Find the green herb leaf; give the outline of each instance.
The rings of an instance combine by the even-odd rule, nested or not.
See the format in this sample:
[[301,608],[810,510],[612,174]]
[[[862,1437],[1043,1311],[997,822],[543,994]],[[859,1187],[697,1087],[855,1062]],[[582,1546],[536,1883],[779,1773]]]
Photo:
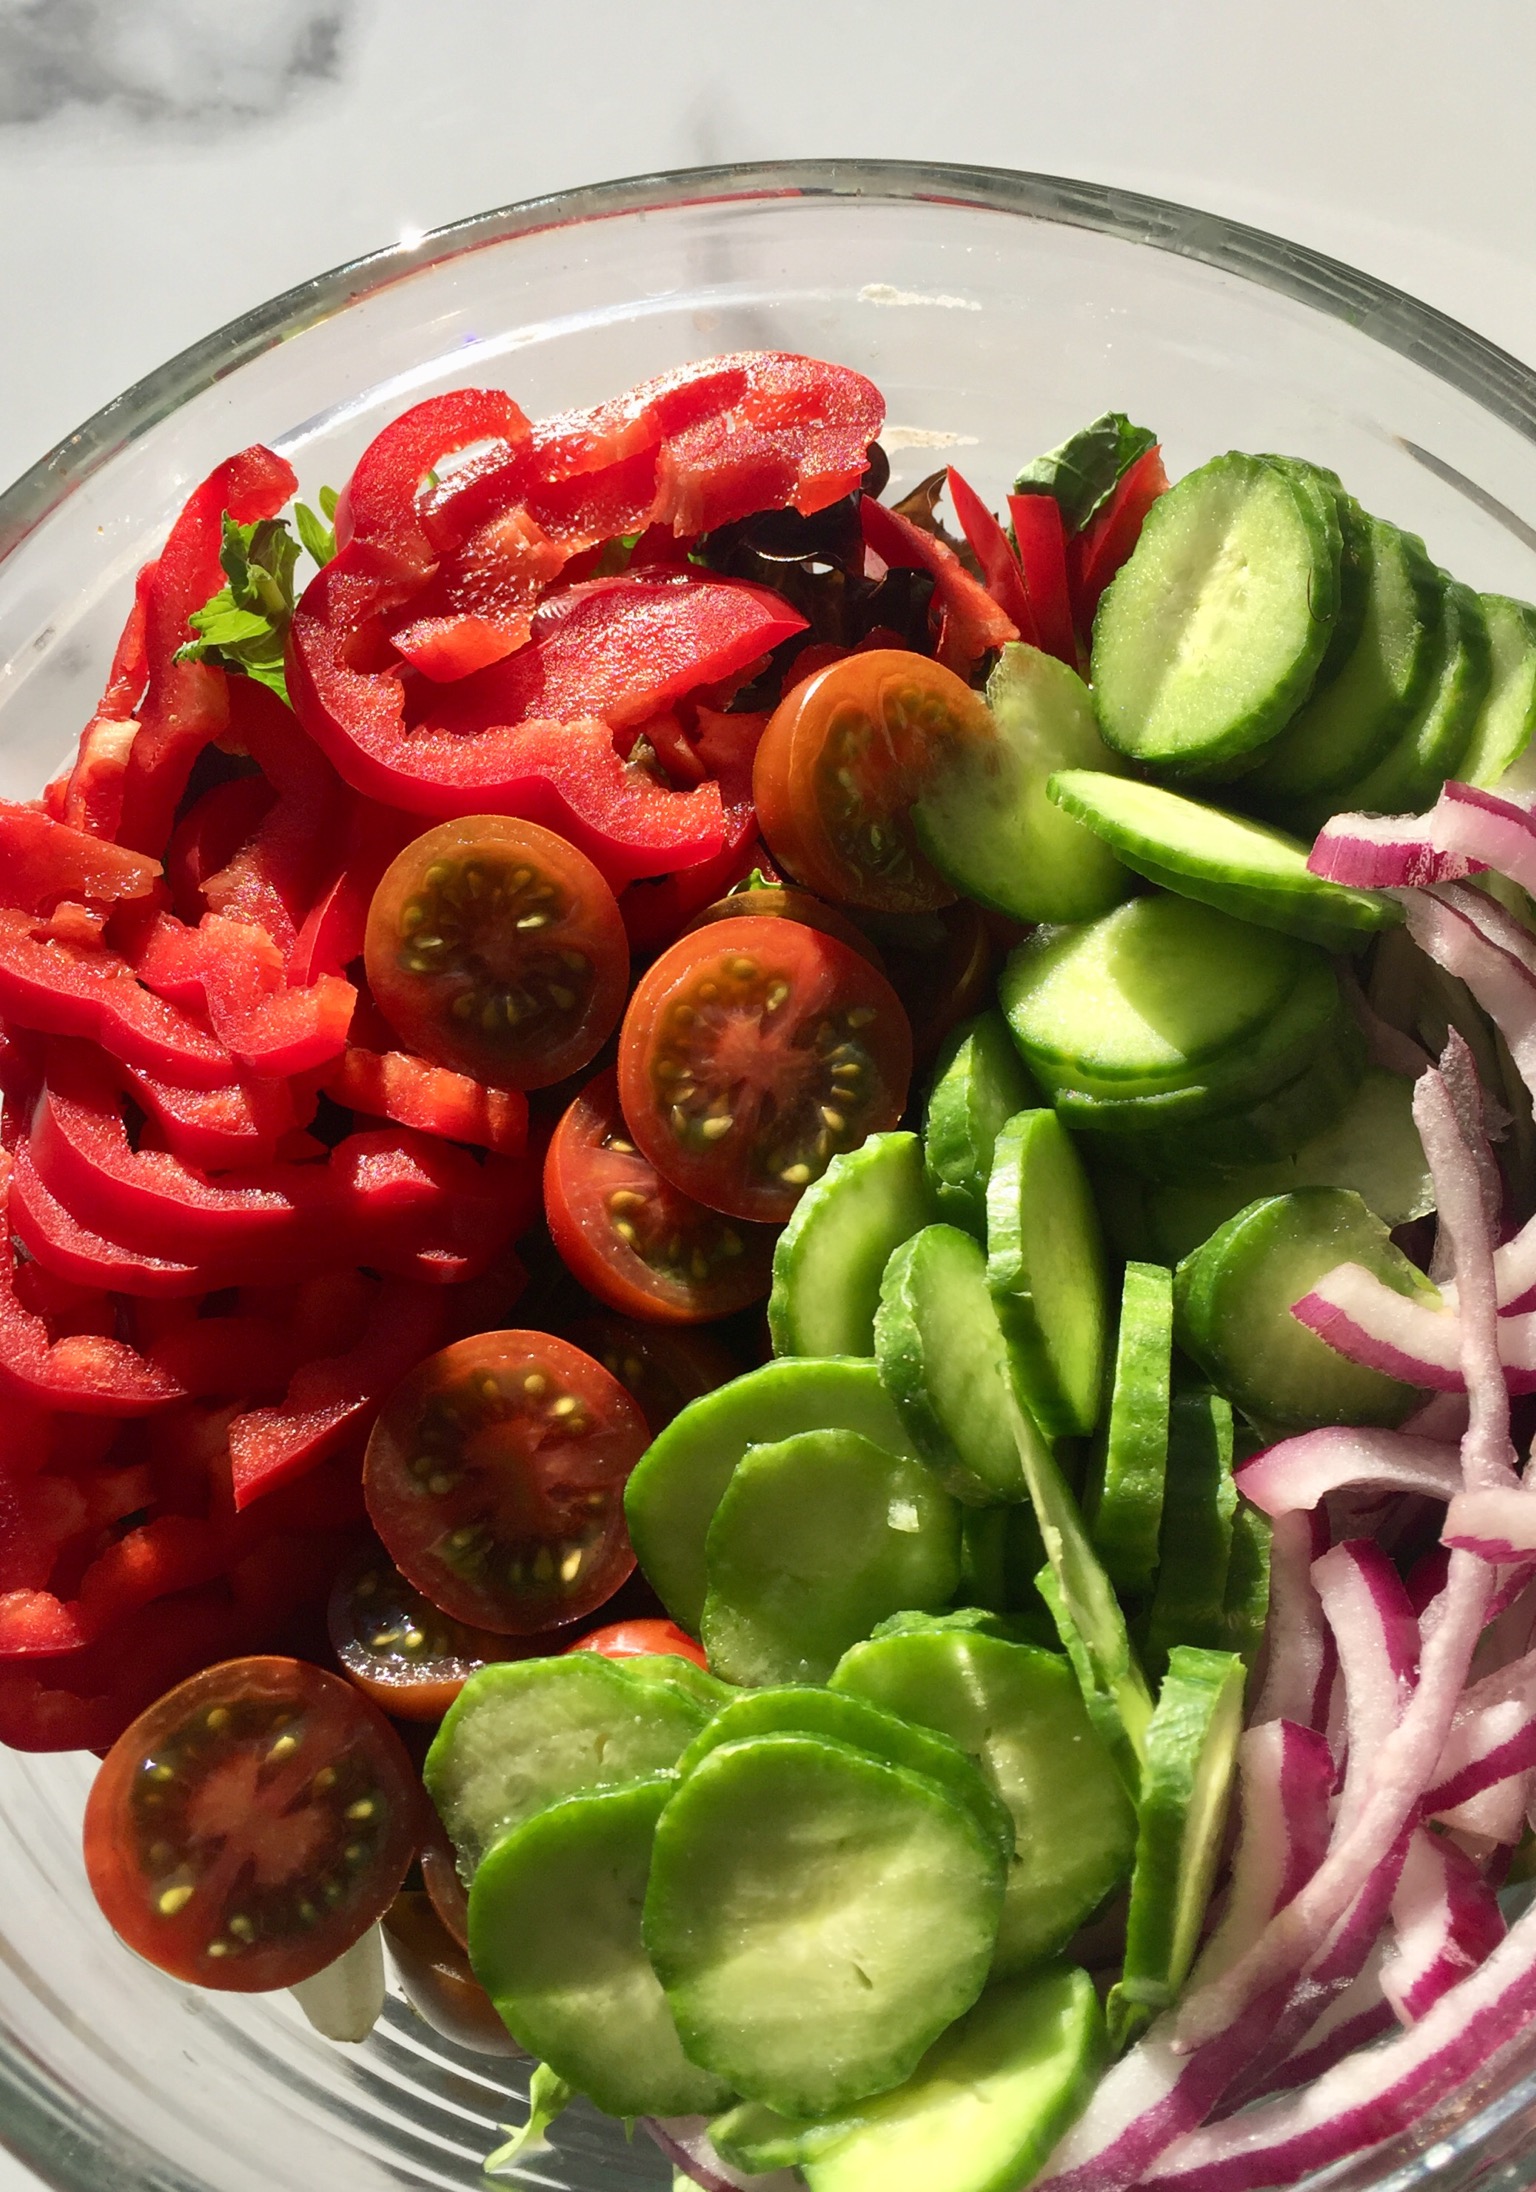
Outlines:
[[535,2066],[530,2083],[528,2120],[520,2128],[502,2124],[499,2128],[508,2133],[507,2141],[486,2158],[482,2166],[486,2175],[500,2174],[511,2168],[527,2149],[544,2141],[549,2126],[563,2111],[573,2097],[573,2089],[544,2063]]
[[[322,567],[332,559],[336,552],[335,526],[300,500],[295,503],[295,527],[303,547],[317,566]],[[322,506],[325,496],[333,491],[321,490]],[[332,493],[332,510],[336,498]]]
[[1106,412],[1061,444],[1025,466],[1014,481],[1014,493],[1043,493],[1053,496],[1061,508],[1068,534],[1080,531],[1110,496],[1125,471],[1159,439],[1151,430],[1134,425],[1123,413]]
[[764,874],[760,868],[755,867],[748,876],[732,886],[728,895],[737,895],[765,889],[776,889],[782,887]]
[[[268,519],[244,526],[223,515],[220,561],[228,583],[188,619],[195,636],[176,652],[177,661],[204,661],[262,682],[288,702],[283,665],[287,637],[298,590],[294,573],[302,548],[321,566],[335,553],[334,530],[302,502],[294,507],[298,539],[284,518]],[[329,515],[335,511],[334,491],[322,488],[319,500]]]
[[339,491],[329,486],[321,486],[317,497],[322,514],[327,521],[333,523],[340,498]]

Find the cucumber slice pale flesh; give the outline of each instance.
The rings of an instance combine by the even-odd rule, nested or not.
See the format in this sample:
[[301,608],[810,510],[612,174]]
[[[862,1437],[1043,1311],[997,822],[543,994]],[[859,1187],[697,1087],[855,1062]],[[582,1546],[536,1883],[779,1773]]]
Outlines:
[[1370,521],[1360,505],[1344,489],[1337,474],[1309,460],[1265,452],[1262,461],[1282,471],[1322,504],[1324,524],[1330,511],[1339,524],[1341,542],[1338,609],[1328,643],[1313,679],[1311,691],[1315,693],[1332,681],[1357,645],[1364,621],[1370,583],[1372,552]]
[[1177,1997],[1193,1962],[1221,1848],[1242,1721],[1245,1675],[1242,1661],[1234,1654],[1181,1646],[1173,1652],[1148,1734],[1122,1978],[1109,1994],[1108,2017],[1111,2044],[1122,2048]]
[[626,1522],[642,1570],[677,1623],[697,1635],[707,1587],[705,1553],[709,1525],[734,1469],[751,1443],[771,1443],[802,1432],[832,1427],[858,1432],[892,1454],[911,1454],[914,1450],[872,1360],[789,1357],[766,1364],[689,1403],[652,1443],[630,1476],[625,1491]]
[[721,2107],[732,2089],[685,2056],[663,1992],[642,1943],[641,1917],[657,1820],[677,1783],[668,1775],[553,1804],[500,1840],[479,1866],[469,1898],[469,1946],[474,1971],[519,2045],[613,2116],[696,2113]]
[[1531,741],[1536,729],[1536,608],[1503,596],[1483,595],[1480,599],[1491,647],[1491,685],[1457,773],[1463,781],[1485,788],[1496,786],[1504,793],[1528,793],[1536,784],[1530,764]]
[[994,1840],[932,1781],[825,1738],[784,1732],[717,1748],[679,1785],[659,1820],[645,1901],[643,1938],[689,2057],[741,2094],[794,2118],[819,2117],[902,2083],[940,2032],[978,1999],[991,1963],[1004,1896],[1005,1866]]
[[938,1619],[929,1626],[889,1630],[849,1649],[832,1677],[832,1691],[858,1697],[948,1737],[975,1760],[1012,1815],[1014,1840],[994,1962],[994,1976],[1016,1973],[1057,1952],[1127,1874],[1135,1837],[1135,1811],[1121,1775],[1089,1719],[1076,1679],[1060,1654]]
[[825,1682],[844,1650],[884,1618],[905,1608],[939,1608],[952,1600],[960,1575],[959,1513],[955,1503],[920,1462],[886,1453],[853,1431],[814,1431],[750,1449],[735,1470],[710,1526],[706,1554],[708,1586],[700,1632],[713,1669],[731,1681],[752,1686]]
[[968,1022],[952,1036],[937,1066],[923,1127],[924,1159],[939,1219],[962,1228],[984,1242],[986,1223],[986,1190],[997,1134],[1009,1118],[1040,1100],[1001,1014],[992,1010]]
[[826,1171],[805,1191],[776,1243],[768,1318],[775,1354],[818,1357],[870,1355],[882,1274],[891,1252],[934,1216],[920,1144],[915,1133],[892,1132],[872,1135],[857,1149],[833,1158]]
[[1165,1674],[1171,1649],[1182,1644],[1218,1650],[1226,1644],[1225,1609],[1237,1498],[1233,1478],[1233,1425],[1231,1404],[1219,1394],[1197,1389],[1174,1394],[1170,1411],[1166,1480],[1155,1591],[1146,1625],[1145,1661],[1154,1681]]
[[1162,1265],[1131,1261],[1125,1268],[1109,1409],[1084,1509],[1093,1544],[1116,1588],[1134,1598],[1147,1594],[1156,1571],[1168,1454],[1173,1309],[1172,1272]]
[[1257,457],[1235,452],[1213,459],[1179,481],[1152,505],[1133,553],[1105,593],[1095,619],[1092,654],[1093,697],[1106,743],[1146,767],[1181,775],[1224,774],[1281,732],[1309,690],[1337,622],[1342,542],[1336,510],[1297,478]]
[[1052,776],[1048,791],[1056,802],[1105,839],[1129,867],[1156,884],[1247,920],[1335,949],[1360,948],[1372,932],[1401,921],[1401,908],[1385,893],[1347,888],[1313,875],[1307,867],[1308,845],[1282,832],[1157,785],[1084,770],[1068,770]]
[[1108,1313],[1104,1248],[1091,1187],[1072,1140],[1053,1110],[1020,1112],[998,1135],[988,1190],[987,1277],[1001,1323],[1016,1391],[1025,1410],[1049,1434],[1088,1435],[1097,1423],[1105,1377]]
[[1114,768],[1120,765],[1100,735],[1090,695],[1073,668],[1029,645],[1006,644],[986,689],[996,739],[989,743],[958,744],[912,807],[912,822],[918,841],[934,865],[959,892],[985,906],[1021,921],[1076,921],[1101,913],[1131,893],[1133,880],[1112,851],[1051,804],[1045,788],[1053,770],[1063,767]]
[[494,1663],[472,1674],[445,1717],[423,1764],[423,1782],[459,1855],[460,1867],[467,1879],[497,1839],[549,1804],[671,1768],[708,1716],[708,1709],[670,1681],[648,1680],[595,1653]]

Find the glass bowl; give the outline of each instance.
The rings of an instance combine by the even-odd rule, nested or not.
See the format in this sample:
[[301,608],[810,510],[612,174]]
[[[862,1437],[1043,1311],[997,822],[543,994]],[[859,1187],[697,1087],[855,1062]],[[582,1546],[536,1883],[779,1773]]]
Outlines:
[[[431,392],[485,381],[507,386],[530,414],[589,402],[683,359],[758,345],[808,351],[860,366],[887,392],[893,472],[905,486],[953,457],[993,501],[1020,461],[1111,406],[1157,427],[1174,474],[1229,445],[1300,452],[1336,468],[1368,507],[1424,535],[1435,556],[1475,586],[1536,598],[1536,376],[1488,343],[1406,296],[1303,249],[1196,211],[1079,183],[969,168],[834,162],[717,169],[609,184],[492,213],[316,279],[212,336],[106,407],[0,499],[0,792],[32,796],[90,716],[133,581],[187,490],[227,453],[260,439],[292,459],[308,493],[339,479],[384,419]],[[119,1948],[88,1894],[77,1849],[89,1758],[0,1755],[0,2137],[47,2181],[70,2191],[356,2192],[477,2185],[499,2122],[523,2115],[516,2070],[439,2042],[396,1995],[366,2045],[336,2048],[312,2034],[290,1998],[215,1995],[182,1988]],[[1536,2043],[1520,2041],[1413,2137],[1329,2174],[1339,2187],[1529,2181],[1525,2157],[1536,2141]],[[627,2192],[668,2185],[671,2171],[647,2140],[575,2108],[521,2175],[560,2192]]]

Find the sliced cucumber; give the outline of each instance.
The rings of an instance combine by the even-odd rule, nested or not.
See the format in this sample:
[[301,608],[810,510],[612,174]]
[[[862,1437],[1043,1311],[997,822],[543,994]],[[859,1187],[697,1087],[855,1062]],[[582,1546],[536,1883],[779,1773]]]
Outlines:
[[1309,848],[1298,839],[1160,786],[1085,770],[1067,770],[1050,778],[1050,797],[1107,841],[1127,865],[1156,884],[1247,920],[1336,949],[1358,948],[1371,932],[1401,921],[1401,907],[1385,893],[1345,888],[1312,874],[1307,865]]
[[1420,1397],[1412,1389],[1335,1353],[1291,1315],[1291,1307],[1326,1273],[1343,1262],[1360,1263],[1400,1294],[1439,1297],[1391,1241],[1387,1229],[1355,1193],[1318,1186],[1255,1202],[1228,1221],[1178,1267],[1175,1277],[1176,1333],[1180,1343],[1223,1393],[1260,1423],[1293,1430],[1335,1424],[1397,1424]]
[[[742,2101],[709,2125],[710,2144],[728,2166],[752,2177],[779,2170],[798,2169],[848,2138],[862,2123],[870,2103],[855,2104],[834,2115],[808,2120],[787,2117],[757,2101]],[[682,2184],[674,2192],[685,2192]]]
[[677,1778],[686,1777],[712,1750],[757,1736],[788,1731],[822,1736],[924,1776],[974,1815],[980,1828],[996,1842],[1006,1862],[1013,1856],[1014,1832],[1011,1815],[974,1760],[949,1738],[859,1697],[824,1687],[797,1685],[751,1691],[736,1697],[700,1732],[678,1761]]
[[1531,605],[1502,596],[1482,595],[1480,601],[1491,644],[1491,685],[1457,773],[1463,781],[1485,788],[1497,785],[1502,792],[1536,788],[1522,780],[1531,773],[1520,764],[1528,756],[1536,726],[1536,610]]
[[1322,660],[1338,616],[1342,543],[1336,509],[1285,469],[1234,451],[1187,475],[1152,505],[1136,548],[1100,602],[1094,628],[1092,677],[1095,704],[1107,744],[1144,765],[1183,775],[1209,774],[1261,748],[1281,730],[1305,697]]
[[1112,852],[1052,805],[1045,791],[1051,771],[1063,767],[1113,768],[1119,765],[1102,740],[1089,694],[1073,668],[1031,646],[1016,642],[1005,646],[986,689],[997,740],[986,748],[960,744],[911,809],[918,842],[945,878],[964,895],[1020,921],[1076,921],[1101,913],[1129,894],[1133,880]]
[[645,1905],[644,1940],[690,2058],[739,2092],[793,2118],[827,2114],[905,2080],[941,2031],[977,1999],[991,1963],[1003,1901],[1005,1867],[995,1844],[968,1812],[925,1778],[823,1738],[783,1732],[715,1749],[681,1784],[659,1820]]
[[1156,1570],[1168,1453],[1173,1306],[1172,1271],[1157,1264],[1128,1262],[1124,1275],[1110,1407],[1084,1512],[1093,1544],[1116,1588],[1135,1597],[1148,1591]]
[[1042,1439],[1031,1420],[1020,1429],[1011,1396],[1008,1353],[995,1303],[988,1288],[986,1257],[971,1236],[950,1225],[927,1226],[897,1251],[887,1267],[874,1331],[880,1374],[916,1450],[953,1495],[971,1505],[1028,1498],[1019,1451],[1019,1437]]
[[1155,1592],[1147,1622],[1145,1654],[1149,1673],[1156,1680],[1164,1674],[1172,1648],[1182,1645],[1218,1650],[1226,1644],[1225,1612],[1237,1495],[1233,1481],[1233,1425],[1231,1404],[1221,1395],[1198,1389],[1174,1394],[1170,1410],[1166,1481]]
[[1264,810],[1327,791],[1368,770],[1394,742],[1421,707],[1437,671],[1442,649],[1442,582],[1421,541],[1380,519],[1368,518],[1370,581],[1359,638],[1335,676],[1320,682],[1242,785],[1242,797]]
[[775,1248],[768,1321],[776,1354],[814,1357],[865,1356],[873,1354],[873,1326],[883,1271],[891,1253],[934,1216],[920,1146],[915,1133],[895,1132],[869,1136],[858,1149],[836,1156],[800,1199]]
[[425,1786],[458,1852],[461,1871],[469,1878],[494,1842],[544,1807],[565,1797],[597,1791],[671,1768],[708,1716],[707,1710],[673,1683],[646,1679],[594,1653],[491,1664],[472,1675],[445,1717],[422,1768]]
[[625,1493],[626,1521],[641,1568],[675,1620],[697,1635],[706,1591],[705,1546],[710,1523],[731,1475],[750,1443],[770,1443],[806,1431],[832,1427],[858,1432],[891,1453],[914,1452],[872,1360],[788,1358],[764,1365],[691,1402],[655,1439],[629,1478]]
[[1324,963],[1314,947],[1178,896],[1157,893],[1133,900],[1095,922],[1031,937],[1012,952],[1000,981],[999,996],[1015,1041],[1036,1078],[1049,1092],[1063,1086],[1106,1096],[1141,1096],[1176,1089],[1205,1076],[1220,1062],[1241,1061],[1309,971]]
[[613,2116],[695,2113],[721,2107],[731,2087],[688,2060],[641,1938],[641,1917],[657,1819],[677,1784],[669,1775],[553,1804],[502,1838],[479,1865],[468,1901],[471,1965],[512,2035],[523,2048]]
[[723,1681],[696,1662],[676,1654],[637,1654],[622,1659],[623,1670],[637,1680],[662,1683],[679,1690],[709,1714],[716,1714],[739,1694],[735,1686]]
[[998,1136],[987,1196],[987,1277],[1006,1340],[1015,1387],[1025,1410],[1050,1434],[1087,1435],[1097,1422],[1105,1374],[1108,1316],[1103,1242],[1089,1181],[1069,1136],[1053,1110],[1029,1110],[1013,1117]]
[[1088,2104],[1105,2055],[1102,2014],[1088,1973],[1059,1965],[1033,1978],[991,1988],[970,2012],[937,2041],[906,2085],[861,2110],[859,2126],[841,2142],[805,2156],[803,2166],[809,2192],[1012,2192],[1037,2174],[1060,2137]]
[[1006,1617],[1010,1630],[1018,1639],[1055,1650],[1059,1641],[1055,1621],[1040,1595],[1036,1580],[1047,1555],[1032,1506],[1026,1502],[987,1508],[966,1507],[962,1514],[962,1577],[957,1597],[966,1611],[991,1612]]
[[993,1967],[997,1975],[1017,1972],[1056,1952],[1127,1873],[1135,1837],[1134,1810],[1123,1780],[1088,1717],[1077,1682],[1062,1657],[976,1629],[940,1623],[883,1634],[849,1649],[832,1677],[832,1690],[861,1697],[907,1720],[942,1733],[975,1759],[1013,1817],[1015,1842]]
[[928,1104],[923,1136],[925,1163],[939,1218],[985,1241],[986,1191],[997,1135],[1008,1118],[1040,1100],[1000,1013],[984,1013],[956,1031],[939,1062]]
[[1180,1646],[1173,1652],[1148,1734],[1123,1972],[1108,2001],[1111,2044],[1123,2046],[1177,1997],[1193,1962],[1221,1848],[1243,1711],[1244,1667],[1237,1655]]
[[853,1431],[804,1432],[779,1443],[752,1447],[737,1466],[709,1528],[706,1560],[709,1583],[700,1631],[713,1668],[730,1681],[753,1686],[825,1681],[844,1650],[888,1615],[907,1607],[939,1608],[952,1600],[960,1575],[959,1517],[955,1503],[920,1462],[889,1454]]
[[1272,1527],[1268,1516],[1241,1499],[1234,1514],[1223,1616],[1223,1647],[1238,1654],[1251,1674],[1264,1638],[1269,1607]]
[[1308,460],[1265,452],[1262,461],[1285,472],[1338,519],[1341,543],[1338,608],[1328,643],[1312,682],[1313,694],[1335,678],[1357,644],[1362,630],[1370,583],[1372,548],[1369,519],[1357,501],[1345,491],[1337,474]]

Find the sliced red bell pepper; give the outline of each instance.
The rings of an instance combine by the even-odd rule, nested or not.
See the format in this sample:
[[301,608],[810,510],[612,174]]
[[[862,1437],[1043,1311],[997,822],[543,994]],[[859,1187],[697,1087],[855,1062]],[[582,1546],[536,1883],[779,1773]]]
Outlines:
[[215,1089],[187,1089],[158,1079],[135,1067],[125,1067],[125,1074],[136,1100],[158,1127],[164,1147],[189,1164],[210,1172],[270,1162],[284,1134],[302,1123],[292,1080],[242,1077]]
[[93,718],[82,733],[74,762],[64,778],[49,790],[58,794],[49,811],[63,823],[101,837],[115,837],[120,821],[127,760],[138,727],[135,714],[148,674],[146,635],[148,594],[155,565],[149,563],[138,572],[134,602],[115,651],[104,691]]
[[170,1515],[151,1519],[108,1545],[86,1567],[74,1596],[66,1600],[47,1590],[17,1591],[0,1596],[0,1657],[15,1658],[77,1651],[99,1640],[109,1629],[157,1600],[215,1582],[226,1572],[229,1556],[227,1534],[217,1526],[193,1517]]
[[1060,505],[1051,494],[1009,495],[1008,504],[1024,580],[1041,647],[1076,670],[1080,667],[1069,586],[1066,537]]
[[701,533],[764,509],[789,506],[808,516],[853,491],[869,465],[869,448],[884,420],[884,401],[875,385],[851,370],[787,353],[748,353],[740,361],[746,369],[747,389],[729,408],[669,434],[661,446],[652,523],[668,523],[679,533]]
[[380,880],[393,859],[418,832],[416,819],[393,808],[353,795],[339,834],[339,859],[317,893],[288,957],[288,979],[299,986],[314,983],[322,974],[342,972],[363,953],[368,912]]
[[348,1435],[370,1424],[384,1399],[409,1369],[440,1345],[448,1325],[448,1299],[440,1290],[394,1282],[380,1286],[361,1339],[344,1354],[308,1360],[295,1371],[281,1405],[252,1411],[232,1421],[229,1436],[235,1504],[238,1511],[322,1460]]
[[1100,597],[1134,549],[1147,513],[1169,484],[1159,445],[1145,450],[1123,473],[1107,501],[1069,544],[1069,571],[1078,626],[1085,636],[1090,632]]
[[509,1157],[523,1156],[527,1145],[528,1104],[522,1092],[490,1088],[468,1077],[397,1050],[381,1052],[352,1044],[326,1070],[320,1085],[333,1100],[367,1116],[388,1119],[438,1137],[490,1149]]
[[989,594],[1018,628],[1019,637],[1030,645],[1040,645],[1036,622],[1021,570],[1001,523],[954,467],[948,467],[947,477],[950,495],[965,538],[981,565]]
[[165,870],[175,912],[193,925],[209,907],[202,894],[204,881],[227,867],[254,836],[259,825],[274,805],[276,793],[261,774],[250,774],[217,784],[197,799],[174,829],[166,850]]
[[121,841],[141,851],[161,853],[168,839],[175,811],[199,750],[227,727],[229,703],[226,674],[204,662],[174,660],[189,635],[189,620],[225,583],[220,558],[223,516],[244,525],[275,516],[297,489],[292,467],[268,449],[256,444],[222,463],[189,497],[147,579],[145,595],[147,683],[126,768],[119,834]]
[[229,729],[224,743],[255,760],[276,797],[247,839],[233,849],[225,864],[201,879],[201,897],[209,910],[259,924],[285,954],[290,951],[335,850],[346,795],[329,762],[274,691],[257,680],[242,677],[231,680]]
[[532,425],[504,391],[471,389],[428,398],[394,419],[366,447],[340,497],[334,520],[338,549],[355,539],[373,544],[417,568],[435,563],[447,542],[430,536],[422,520],[426,479],[449,457],[486,444],[482,452],[451,476],[462,494],[480,475],[499,470],[530,441]]
[[143,897],[150,892],[159,873],[159,863],[120,846],[54,820],[37,808],[0,800],[0,886],[9,905],[38,914],[62,899],[109,903],[118,899]]
[[145,1359],[175,1381],[186,1395],[194,1399],[252,1397],[283,1389],[306,1351],[305,1337],[284,1325],[260,1316],[238,1315],[194,1317],[149,1345]]
[[725,837],[721,850],[712,860],[670,876],[632,883],[623,893],[619,903],[633,950],[652,950],[673,940],[691,918],[749,873],[766,855],[758,843],[756,809],[752,794],[753,759],[769,717],[766,713],[744,711],[735,715],[701,706],[694,711],[695,727],[691,749],[698,763],[719,784],[725,820]]
[[36,916],[0,906],[0,1013],[17,1027],[45,1034],[90,1037],[115,1057],[164,1078],[191,1086],[216,1087],[231,1079],[234,1069],[229,1050],[185,1011],[149,991],[117,952],[38,937]]
[[130,1250],[81,1224],[40,1180],[27,1143],[14,1149],[9,1214],[12,1231],[27,1253],[46,1269],[77,1284],[148,1299],[181,1299],[211,1290],[206,1266]]
[[506,657],[526,642],[537,600],[568,560],[569,549],[551,540],[528,511],[515,509],[488,518],[454,552],[410,605],[409,620],[391,632],[392,643],[414,668],[435,681],[453,682]]
[[186,1008],[201,1007],[236,1065],[253,1075],[277,1079],[326,1066],[343,1049],[356,1000],[356,989],[338,975],[325,975],[306,987],[284,987],[284,954],[266,930],[249,921],[210,913],[193,929],[163,913],[144,934],[134,960],[135,972],[154,993]]
[[944,618],[939,658],[963,676],[983,654],[1019,637],[1018,627],[942,541],[868,495],[860,499],[859,509],[865,543],[887,567],[928,569],[935,578],[935,597]]

